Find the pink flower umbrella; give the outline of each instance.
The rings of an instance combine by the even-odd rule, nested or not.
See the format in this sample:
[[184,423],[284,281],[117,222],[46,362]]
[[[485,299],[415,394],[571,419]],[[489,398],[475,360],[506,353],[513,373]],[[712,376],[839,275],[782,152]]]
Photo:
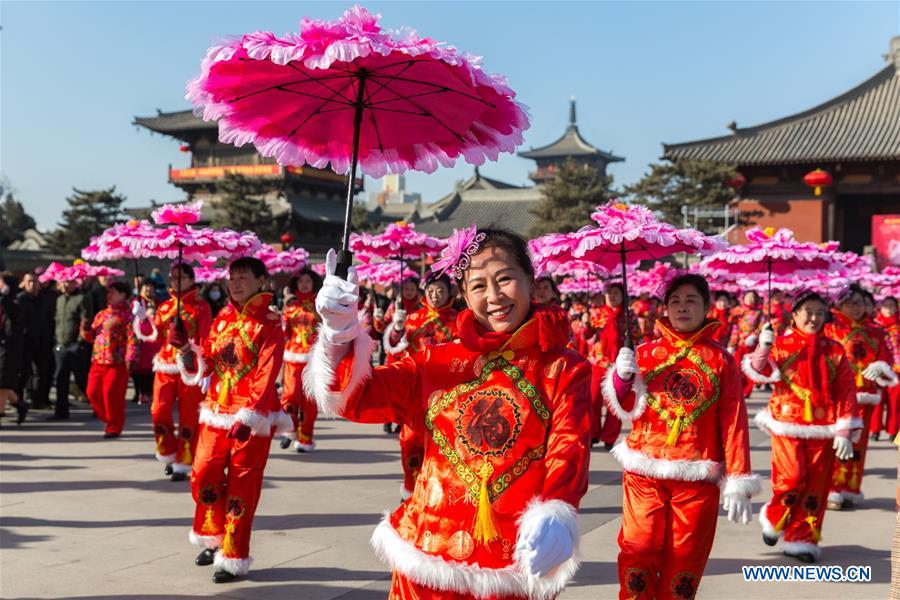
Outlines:
[[416,272],[404,265],[402,269],[399,263],[392,261],[386,261],[382,262],[374,262],[361,264],[356,267],[360,280],[368,282],[373,285],[386,286],[390,286],[394,281],[417,277]]
[[37,278],[44,283],[54,280],[59,282],[78,281],[93,277],[101,277],[120,276],[124,275],[124,271],[106,266],[97,266],[91,265],[82,260],[78,259],[70,267],[57,262],[52,262],[44,272]]
[[[415,230],[415,224],[399,221],[388,225],[382,234],[359,233],[351,235],[350,250],[358,254],[367,261],[373,258],[380,258],[388,260],[396,260],[406,268],[405,257],[437,254],[444,248],[446,242]],[[398,285],[402,283],[401,269],[399,265],[394,271],[397,277]]]
[[839,264],[835,262],[830,253],[812,243],[795,241],[792,230],[768,228],[764,230],[754,228],[747,231],[746,236],[748,241],[746,245],[734,246],[702,261],[700,270],[708,276],[736,279],[742,277],[758,282],[765,276],[768,281],[768,315],[771,320],[771,294],[773,277],[783,277],[792,276],[810,278],[819,276],[824,273],[844,274]]
[[586,293],[591,294],[601,292],[605,289],[603,283],[594,277],[583,275],[582,276],[570,277],[565,278],[558,286],[559,291],[566,294],[581,293]]
[[195,273],[195,281],[199,283],[210,283],[224,281],[229,278],[229,270],[226,268],[218,268],[210,266],[201,266],[194,269]]
[[[688,228],[680,229],[658,220],[650,210],[641,206],[631,206],[610,200],[606,205],[600,207],[590,216],[597,226],[584,228],[570,235],[577,244],[572,252],[574,257],[595,262],[611,271],[620,265],[623,276],[624,306],[629,306],[627,268],[628,263],[636,263],[643,260],[656,260],[678,253],[711,253],[724,249],[727,244],[723,239]],[[626,319],[626,346],[633,347],[630,329],[630,319]]]
[[252,142],[262,155],[273,157],[282,165],[310,165],[349,174],[346,199],[346,212],[338,274],[344,276],[353,259],[349,250],[352,203],[357,168],[374,177],[413,169],[431,173],[440,166],[451,167],[459,157],[476,166],[497,158],[500,152],[512,153],[522,141],[522,133],[530,124],[525,110],[501,76],[484,73],[477,58],[409,30],[393,35],[378,26],[379,17],[355,5],[334,22],[303,18],[299,32],[280,37],[268,32],[254,32],[210,49],[202,63],[200,76],[187,84],[187,97],[204,120],[219,120],[219,141],[241,145]]
[[639,295],[644,293],[661,299],[664,295],[668,284],[677,277],[688,272],[669,263],[657,261],[650,269],[636,271],[629,277],[633,293]]
[[262,260],[270,274],[285,273],[295,273],[301,270],[308,264],[309,254],[306,250],[300,247],[295,247],[281,252],[277,251],[269,244],[263,244],[255,254],[256,258]]

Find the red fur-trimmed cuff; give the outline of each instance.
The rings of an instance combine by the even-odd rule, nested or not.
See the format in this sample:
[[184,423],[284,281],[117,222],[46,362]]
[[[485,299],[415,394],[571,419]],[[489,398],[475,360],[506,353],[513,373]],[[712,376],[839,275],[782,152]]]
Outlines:
[[401,354],[407,350],[409,346],[409,343],[406,331],[404,330],[397,344],[395,345],[391,343],[391,338],[394,331],[395,331],[393,325],[386,328],[382,337],[382,342],[386,353],[393,355]]
[[[320,335],[313,348],[310,360],[303,372],[303,386],[308,398],[314,398],[324,416],[341,415],[350,397],[372,374],[371,357],[375,342],[369,336],[367,331],[362,331],[351,344],[335,344],[327,340],[324,335]],[[347,350],[351,350],[351,354],[346,356]]]
[[734,475],[730,475],[720,480],[719,484],[722,495],[733,494],[742,494],[751,497],[760,493],[761,489],[761,483],[758,475],[751,473],[750,474]]
[[552,519],[562,524],[570,536],[573,550],[572,556],[556,567],[544,577],[531,574],[524,557],[520,555],[517,538],[517,549],[514,555],[514,562],[520,572],[527,574],[528,597],[554,597],[563,591],[574,576],[580,565],[580,531],[578,526],[575,507],[568,503],[560,500],[543,500],[535,498],[531,500],[517,522],[519,535],[540,525],[543,520]]
[[632,389],[635,395],[635,407],[630,411],[626,411],[620,404],[614,380],[616,376],[615,365],[611,365],[608,369],[604,378],[601,391],[605,402],[608,408],[622,421],[626,423],[630,423],[639,418],[640,418],[646,408],[646,388],[640,374],[635,374],[632,384]]
[[752,367],[752,354],[746,354],[741,361],[741,369],[745,376],[754,383],[759,384],[771,384],[780,381],[781,375],[777,365],[771,357],[768,358],[768,364],[772,371],[770,375],[766,375],[758,372]]
[[628,446],[625,440],[613,446],[610,453],[620,464],[625,471],[659,479],[686,481],[708,481],[716,484],[721,477],[723,469],[723,463],[710,460],[670,460],[651,457],[638,450],[633,449]]

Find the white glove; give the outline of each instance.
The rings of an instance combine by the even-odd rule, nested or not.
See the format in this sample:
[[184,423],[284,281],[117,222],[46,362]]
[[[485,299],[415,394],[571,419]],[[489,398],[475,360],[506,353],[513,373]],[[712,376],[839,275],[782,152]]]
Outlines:
[[574,547],[571,535],[567,527],[554,518],[548,517],[538,521],[532,526],[521,530],[517,541],[516,552],[522,559],[530,574],[542,577],[573,556]]
[[852,444],[848,438],[839,436],[835,436],[833,443],[833,447],[836,452],[836,457],[840,460],[847,460],[853,456]]
[[201,393],[205,394],[207,391],[209,387],[211,379],[211,376],[207,376],[202,379],[200,383],[200,387]]
[[739,492],[723,494],[723,509],[727,512],[729,521],[733,523],[740,523],[746,525],[750,523],[752,518],[752,507],[750,498],[746,494]]
[[736,350],[735,347],[731,346],[730,345],[727,349],[727,352],[733,356]]
[[616,361],[616,372],[620,379],[625,380],[630,380],[639,371],[635,356],[634,351],[626,347],[622,347],[619,351]]
[[406,323],[408,318],[408,314],[405,310],[398,308],[393,314],[393,326],[396,331],[401,332],[405,330]]
[[134,303],[131,311],[133,316],[139,321],[145,321],[147,318],[147,311],[143,301],[138,301]]
[[755,334],[751,334],[746,338],[745,342],[745,346],[749,347],[753,347],[756,343],[758,338]]
[[882,370],[879,364],[875,363],[870,363],[862,372],[863,377],[871,381],[874,381],[879,378],[882,374]]
[[358,276],[354,267],[349,267],[346,281],[334,275],[337,261],[335,252],[332,248],[326,255],[326,275],[323,284],[316,297],[316,309],[322,319],[322,331],[325,338],[332,343],[339,344],[349,343],[359,335],[358,305],[359,291]]
[[384,316],[384,311],[381,307],[376,306],[373,311],[373,317],[374,319],[379,321],[383,320]]
[[763,328],[759,336],[759,345],[766,348],[770,347],[774,344],[775,338],[774,330],[769,322]]

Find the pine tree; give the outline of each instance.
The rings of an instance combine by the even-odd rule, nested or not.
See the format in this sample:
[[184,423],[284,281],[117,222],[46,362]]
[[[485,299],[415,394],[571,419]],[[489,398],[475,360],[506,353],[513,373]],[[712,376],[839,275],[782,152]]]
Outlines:
[[63,212],[63,219],[51,236],[51,243],[56,251],[77,255],[88,243],[91,238],[122,219],[122,205],[126,199],[123,195],[117,194],[114,186],[108,189],[89,191],[83,191],[73,187],[74,193],[67,198],[69,208]]
[[738,174],[734,167],[703,160],[690,160],[683,159],[664,164],[652,164],[650,172],[635,184],[625,187],[624,191],[634,201],[660,212],[664,220],[675,225],[683,224],[682,206],[704,209],[724,209],[735,196],[736,190],[728,183]]
[[272,241],[278,236],[279,225],[274,218],[270,207],[265,197],[271,187],[270,183],[257,180],[235,173],[229,173],[219,187],[222,199],[217,206],[218,210],[212,222],[214,227],[225,227],[238,231],[251,230],[263,241]]
[[36,228],[35,220],[26,212],[22,204],[16,200],[12,192],[8,192],[2,204],[0,204],[0,246],[6,246],[14,241],[23,239],[24,230]]
[[542,186],[541,191],[543,199],[539,206],[531,211],[538,219],[530,232],[533,237],[552,232],[573,232],[590,223],[590,215],[598,205],[605,204],[614,193],[612,189],[613,178],[609,176],[602,176],[594,169],[580,165],[568,159],[557,172],[554,178]]

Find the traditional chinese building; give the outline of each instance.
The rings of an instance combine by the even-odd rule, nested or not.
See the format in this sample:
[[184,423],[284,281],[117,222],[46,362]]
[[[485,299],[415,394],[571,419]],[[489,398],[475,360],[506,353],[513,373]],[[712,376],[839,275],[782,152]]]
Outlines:
[[[703,159],[736,166],[746,182],[735,205],[749,224],[791,228],[800,240],[819,242],[831,239],[840,241],[844,249],[860,252],[872,241],[873,215],[900,214],[900,36],[891,41],[886,65],[871,77],[849,91],[803,112],[751,127],[729,126],[731,133],[725,136],[676,144],[664,144],[664,159]],[[831,183],[818,194],[803,179],[817,168],[830,174]]]
[[343,223],[347,178],[331,171],[308,167],[285,167],[277,164],[274,159],[261,156],[251,144],[240,147],[219,142],[217,122],[201,120],[189,110],[174,112],[159,112],[155,117],[135,117],[134,124],[181,141],[180,151],[190,154],[190,166],[186,168],[173,168],[170,164],[167,181],[185,191],[187,201],[204,200],[203,221],[210,222],[221,200],[219,185],[229,173],[239,174],[269,184],[265,197],[275,218],[285,223],[286,228],[295,231],[297,242],[309,250],[322,250],[335,245],[338,241]]

